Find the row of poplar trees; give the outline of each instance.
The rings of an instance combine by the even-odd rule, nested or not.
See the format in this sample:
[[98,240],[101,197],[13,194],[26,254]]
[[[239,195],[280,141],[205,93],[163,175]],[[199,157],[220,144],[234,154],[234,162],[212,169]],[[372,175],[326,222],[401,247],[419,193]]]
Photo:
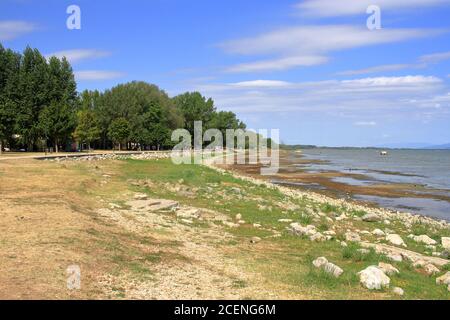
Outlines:
[[56,150],[71,150],[75,148],[128,149],[164,149],[172,146],[171,133],[173,129],[184,128],[193,133],[194,121],[202,121],[205,129],[216,128],[224,131],[228,129],[245,129],[245,125],[231,112],[217,111],[213,99],[207,99],[197,92],[188,92],[172,98],[156,86],[143,82],[133,82],[122,84],[104,92],[92,91],[77,92],[76,83],[71,65],[65,58],[60,59],[53,57],[47,59],[37,49],[27,48],[21,54],[5,48],[0,43],[0,152],[6,147],[11,150],[18,149],[29,151],[37,151],[49,148]]

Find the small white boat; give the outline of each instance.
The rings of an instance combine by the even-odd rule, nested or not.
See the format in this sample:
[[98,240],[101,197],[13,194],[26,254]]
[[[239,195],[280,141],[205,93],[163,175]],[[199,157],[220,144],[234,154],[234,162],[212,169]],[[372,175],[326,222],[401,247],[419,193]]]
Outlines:
[[388,152],[386,151],[381,151],[380,154],[382,156],[387,156],[388,154]]

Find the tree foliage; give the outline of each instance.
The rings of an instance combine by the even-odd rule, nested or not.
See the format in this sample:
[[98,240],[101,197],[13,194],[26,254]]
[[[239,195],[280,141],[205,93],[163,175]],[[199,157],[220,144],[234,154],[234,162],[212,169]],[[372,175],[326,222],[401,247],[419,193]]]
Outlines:
[[149,149],[164,149],[172,146],[171,135],[172,130],[182,128],[186,129],[194,135],[194,121],[202,121],[204,130],[211,128],[217,128],[225,134],[226,129],[244,129],[245,125],[231,112],[217,111],[213,99],[204,97],[198,92],[188,92],[172,98],[164,91],[155,85],[137,81],[118,85],[103,92],[86,90],[78,94],[72,68],[67,60],[54,57],[47,59],[36,49],[28,47],[20,54],[0,45],[0,147],[5,144],[14,148],[23,148],[29,151],[52,147],[57,150],[61,147],[73,146],[76,141],[81,148],[86,144],[90,147],[107,149],[116,146],[142,150]]

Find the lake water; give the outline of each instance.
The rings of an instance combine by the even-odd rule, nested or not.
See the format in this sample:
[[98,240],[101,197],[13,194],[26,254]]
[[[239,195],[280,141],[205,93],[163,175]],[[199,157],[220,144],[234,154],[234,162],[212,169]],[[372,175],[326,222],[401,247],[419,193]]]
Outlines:
[[[344,173],[361,174],[368,178],[361,180],[348,177],[337,177],[335,181],[356,186],[368,186],[381,183],[398,183],[422,185],[431,189],[424,194],[437,194],[450,196],[450,150],[389,150],[387,156],[380,156],[381,150],[367,149],[319,149],[302,149],[303,156],[308,159],[323,160],[327,162],[306,165],[303,169],[313,172],[335,171]],[[410,198],[394,198],[374,197],[359,195],[354,198],[373,202],[385,207],[405,211],[433,216],[450,220],[450,203],[445,201]]]

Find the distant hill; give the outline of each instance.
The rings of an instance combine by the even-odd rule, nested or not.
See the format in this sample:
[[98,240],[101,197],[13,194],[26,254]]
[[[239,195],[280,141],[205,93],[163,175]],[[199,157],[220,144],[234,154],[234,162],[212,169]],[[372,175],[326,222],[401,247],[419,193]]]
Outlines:
[[436,145],[428,147],[425,148],[427,149],[450,149],[450,143],[447,144],[437,145]]

